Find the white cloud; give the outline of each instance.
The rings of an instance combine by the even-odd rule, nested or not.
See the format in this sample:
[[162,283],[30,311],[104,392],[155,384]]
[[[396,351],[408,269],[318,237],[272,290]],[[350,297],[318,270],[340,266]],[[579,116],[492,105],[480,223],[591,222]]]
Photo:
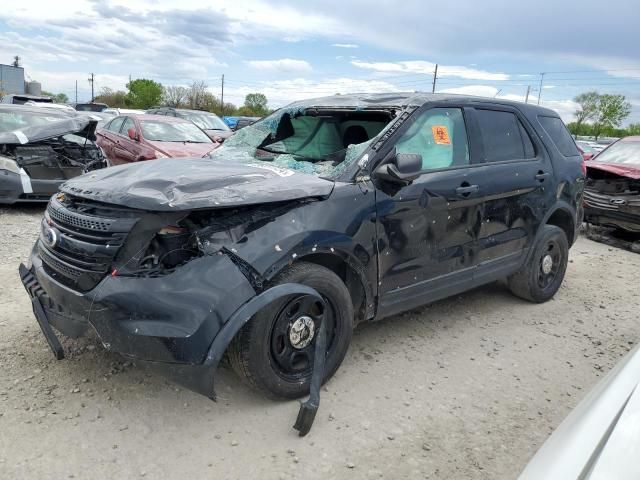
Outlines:
[[452,88],[438,89],[438,93],[448,93],[466,95],[470,95],[486,97],[494,97],[498,93],[498,89],[494,87],[490,86],[482,85],[466,85],[468,86],[456,87]]
[[[505,94],[499,93],[499,89],[495,87],[484,85],[471,85],[467,86],[454,88],[440,89],[437,92],[444,93],[449,93],[480,96],[520,102],[525,102],[525,94]],[[566,123],[574,120],[574,113],[578,106],[573,100],[544,100],[544,96],[540,105],[556,111]],[[534,93],[529,95],[529,103],[537,103],[537,97]]]
[[304,60],[299,60],[287,58],[282,59],[272,60],[252,60],[245,62],[251,67],[259,70],[272,72],[274,73],[278,72],[297,73],[308,73],[313,70],[311,64]]
[[331,45],[333,47],[350,49],[354,49],[359,48],[359,45],[355,44],[345,43],[335,43]]
[[240,105],[248,93],[259,92],[263,93],[268,97],[270,107],[274,108],[282,106],[294,101],[337,94],[344,94],[364,92],[378,93],[397,92],[399,88],[388,82],[377,80],[366,80],[346,78],[340,78],[328,79],[318,82],[303,78],[298,78],[289,80],[263,82],[259,85],[253,86],[241,86],[225,88],[225,99]]
[[[355,67],[376,71],[376,72],[411,73],[433,75],[435,68],[435,63],[424,61],[375,62],[356,61],[351,62]],[[509,80],[509,75],[502,73],[497,73],[461,66],[438,65],[438,77],[452,77],[476,80],[495,81]]]

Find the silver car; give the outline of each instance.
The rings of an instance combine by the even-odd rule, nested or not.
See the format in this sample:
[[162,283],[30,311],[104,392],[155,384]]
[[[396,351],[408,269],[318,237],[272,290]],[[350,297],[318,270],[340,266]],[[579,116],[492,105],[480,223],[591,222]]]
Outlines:
[[519,478],[523,480],[572,480],[576,479],[601,480],[640,480],[640,387],[640,349],[637,347],[611,370],[568,416],[544,444],[526,467]]

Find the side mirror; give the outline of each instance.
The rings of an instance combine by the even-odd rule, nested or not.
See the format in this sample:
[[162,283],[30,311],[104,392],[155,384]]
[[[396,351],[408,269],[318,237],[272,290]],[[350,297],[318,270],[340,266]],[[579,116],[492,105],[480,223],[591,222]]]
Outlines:
[[376,177],[390,182],[403,184],[405,185],[410,183],[414,180],[419,177],[422,172],[422,156],[418,154],[398,153],[400,154],[393,154],[389,160],[377,167],[374,173]]
[[138,136],[137,136],[134,128],[129,128],[127,131],[129,139],[137,141],[138,140]]

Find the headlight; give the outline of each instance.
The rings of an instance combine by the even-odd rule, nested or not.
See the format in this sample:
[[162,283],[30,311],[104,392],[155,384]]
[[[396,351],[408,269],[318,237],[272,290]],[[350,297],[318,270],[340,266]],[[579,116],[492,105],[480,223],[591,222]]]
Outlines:
[[154,153],[155,153],[155,157],[156,159],[163,158],[170,158],[169,156],[161,152],[156,150]]
[[0,170],[5,170],[18,174],[20,170],[17,164],[13,159],[3,156],[0,155]]

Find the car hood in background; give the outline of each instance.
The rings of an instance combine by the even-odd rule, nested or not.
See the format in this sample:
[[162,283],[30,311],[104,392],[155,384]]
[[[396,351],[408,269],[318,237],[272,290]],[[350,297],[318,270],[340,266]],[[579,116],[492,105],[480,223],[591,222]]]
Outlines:
[[575,480],[580,479],[597,480],[636,480],[640,478],[640,358],[640,351],[637,347],[614,367],[579,404],[553,433],[526,467],[519,478],[523,480]]
[[198,143],[176,142],[169,142],[145,140],[152,147],[165,153],[171,157],[195,157],[193,156],[201,157],[218,147],[218,143]]
[[0,144],[22,144],[35,142],[73,133],[89,139],[90,140],[95,140],[95,132],[99,119],[88,116],[74,116],[54,121],[51,121],[44,124],[27,127],[9,132],[4,132],[0,133]]
[[223,139],[226,139],[233,135],[235,132],[231,130],[221,130],[211,129],[207,129],[203,131],[212,139],[219,137]]
[[588,169],[595,169],[604,171],[625,177],[637,180],[640,180],[640,164],[636,165],[620,164],[616,164],[599,162],[597,160],[589,161],[586,165]]
[[88,199],[140,209],[155,211],[171,211],[248,205],[326,196],[330,194],[334,185],[332,181],[270,165],[266,162],[245,163],[197,158],[177,159],[161,159],[113,167],[78,177],[67,182],[60,187],[61,191]]

